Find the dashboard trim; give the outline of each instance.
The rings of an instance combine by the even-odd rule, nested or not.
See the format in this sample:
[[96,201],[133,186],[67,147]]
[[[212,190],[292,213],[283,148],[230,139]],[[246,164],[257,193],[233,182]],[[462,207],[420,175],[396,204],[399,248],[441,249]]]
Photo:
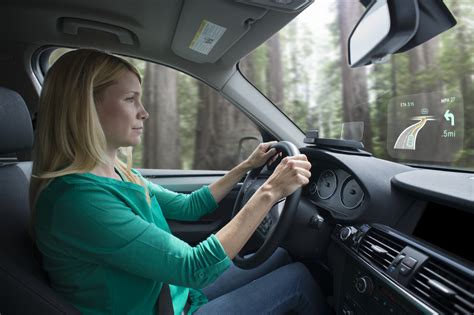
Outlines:
[[344,218],[348,218],[348,216],[346,213],[342,212],[339,210],[334,209],[331,207],[326,205],[322,206],[316,201],[310,198],[307,198],[311,203],[319,209],[323,209],[331,213],[336,213],[344,219]]
[[[449,173],[439,171],[423,169],[425,170],[415,170],[395,175],[391,180],[392,185],[419,198],[438,202],[452,206],[461,209],[474,209],[474,197],[473,192],[474,182],[472,173],[457,173],[453,172]],[[467,212],[473,213],[472,210]]]

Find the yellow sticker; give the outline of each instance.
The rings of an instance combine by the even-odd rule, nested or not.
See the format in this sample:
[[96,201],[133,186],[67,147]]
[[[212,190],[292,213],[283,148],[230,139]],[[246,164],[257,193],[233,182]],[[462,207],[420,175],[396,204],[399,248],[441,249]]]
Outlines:
[[203,54],[208,55],[217,43],[222,36],[226,30],[226,28],[213,23],[206,20],[203,20],[200,25],[189,47],[191,49],[198,52]]

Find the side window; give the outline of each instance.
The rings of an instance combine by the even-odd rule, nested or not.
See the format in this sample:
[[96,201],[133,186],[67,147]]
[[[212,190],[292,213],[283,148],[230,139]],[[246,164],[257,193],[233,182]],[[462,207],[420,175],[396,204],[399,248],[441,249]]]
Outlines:
[[[240,147],[241,139],[248,137],[258,138],[261,142],[261,135],[257,127],[252,121],[233,105],[211,88],[190,76],[164,66],[136,59],[125,58],[138,68],[142,76],[142,101],[150,116],[145,123],[145,128],[141,144],[134,148],[134,167],[152,169],[214,170],[229,170],[239,162],[243,156],[248,154],[254,147]],[[70,49],[60,48],[52,52],[49,60],[51,64]],[[245,141],[244,144],[248,144],[256,145],[257,141]]]

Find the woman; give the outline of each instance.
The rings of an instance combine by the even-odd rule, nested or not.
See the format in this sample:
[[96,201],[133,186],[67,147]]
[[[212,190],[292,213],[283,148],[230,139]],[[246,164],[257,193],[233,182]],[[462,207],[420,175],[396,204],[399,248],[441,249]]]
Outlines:
[[[136,146],[140,143],[144,120],[149,116],[140,101],[141,89],[140,75],[134,67],[120,58],[95,50],[81,49],[64,54],[48,72],[41,95],[30,198],[33,210],[32,231],[53,287],[84,313],[107,313],[156,314],[159,309],[158,301],[164,284],[168,283],[175,315],[182,312],[227,313],[231,310],[248,313],[281,312],[291,309],[313,313],[320,302],[318,290],[307,271],[301,264],[290,264],[281,252],[259,269],[247,273],[232,266],[231,259],[240,251],[274,203],[308,182],[310,165],[304,155],[285,158],[272,175],[232,220],[218,232],[193,248],[171,234],[166,219],[173,219],[193,221],[215,209],[217,205],[247,171],[264,164],[275,152],[269,149],[271,143],[261,144],[247,160],[237,166],[216,182],[187,195],[174,193],[148,181],[131,168],[131,151],[128,149],[128,164],[121,162],[117,156],[119,149]],[[275,296],[265,296],[257,292],[271,290]],[[276,276],[285,277],[283,281],[274,281]],[[246,296],[250,289],[254,294]]]

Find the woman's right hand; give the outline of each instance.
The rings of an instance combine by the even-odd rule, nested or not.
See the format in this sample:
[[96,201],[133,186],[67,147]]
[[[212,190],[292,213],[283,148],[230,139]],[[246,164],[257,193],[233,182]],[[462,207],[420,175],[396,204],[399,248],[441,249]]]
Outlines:
[[309,183],[311,163],[307,159],[306,155],[302,154],[284,158],[275,169],[273,173],[261,187],[263,191],[271,192],[274,199],[275,197],[275,202],[282,198],[291,194],[301,187]]
[[233,219],[220,230],[216,234],[224,249],[229,258],[233,259],[239,252],[255,231],[267,213],[278,200],[291,194],[302,186],[307,184],[311,175],[310,171],[311,165],[304,154],[284,158],[276,168],[273,173],[258,190],[247,202]]

